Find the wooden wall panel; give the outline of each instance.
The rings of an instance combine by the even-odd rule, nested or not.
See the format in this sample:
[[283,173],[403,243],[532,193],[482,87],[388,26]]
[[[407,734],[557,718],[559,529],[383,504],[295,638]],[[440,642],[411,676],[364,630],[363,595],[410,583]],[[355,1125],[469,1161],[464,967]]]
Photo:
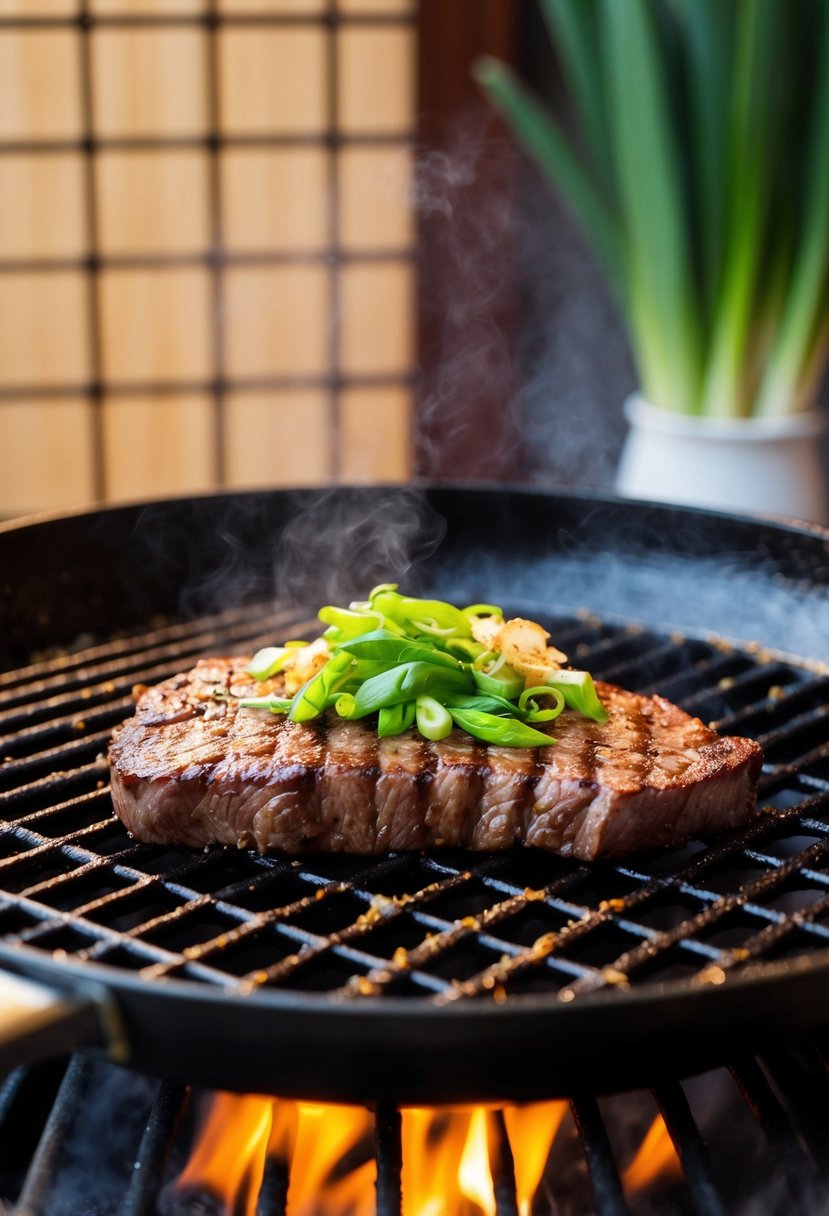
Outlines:
[[105,378],[116,382],[133,381],[140,383],[166,382],[177,379],[201,379],[209,376],[211,368],[211,342],[209,281],[206,272],[199,268],[153,269],[143,270],[106,270],[101,275],[102,363]]
[[103,441],[107,496],[113,500],[205,491],[212,487],[215,479],[212,402],[207,396],[186,394],[145,398],[111,396],[103,402]]
[[224,31],[220,41],[220,107],[222,128],[227,132],[260,133],[303,133],[318,132],[324,128],[327,112],[327,68],[325,35],[322,29],[310,28],[268,29],[231,27]]
[[407,132],[411,129],[414,110],[416,39],[413,31],[393,28],[358,27],[352,28],[344,27],[338,39],[338,109],[340,124],[345,132]]
[[338,10],[344,14],[356,15],[375,14],[403,16],[414,13],[417,7],[417,0],[336,0]]
[[226,420],[224,438],[227,484],[237,488],[277,485],[296,486],[321,484],[330,480],[333,466],[333,437],[330,415],[330,404],[325,392],[293,390],[284,392],[232,393],[226,404]]
[[357,482],[383,480],[404,482],[411,474],[411,393],[404,388],[372,387],[346,390],[342,396],[341,460],[344,479]]
[[236,13],[251,14],[259,13],[266,14],[272,13],[301,16],[314,16],[326,11],[328,4],[328,0],[218,0],[218,7],[221,12],[232,14]]
[[86,305],[86,283],[81,272],[64,271],[48,274],[8,273],[0,277],[0,383],[8,387],[38,384],[45,387],[65,384],[83,386],[89,374],[89,340]]
[[412,151],[400,147],[380,148],[353,147],[344,149],[340,156],[340,232],[343,245],[348,251],[411,248],[414,237],[414,168]]
[[0,17],[11,16],[24,16],[29,18],[45,16],[50,17],[72,15],[76,13],[78,0],[0,0]]
[[349,374],[404,374],[411,365],[413,356],[412,304],[414,291],[413,269],[405,263],[375,264],[352,264],[343,268],[341,286],[341,356],[343,369]]
[[80,132],[81,120],[80,63],[76,38],[72,33],[60,30],[42,29],[34,31],[0,31],[0,139],[26,140],[77,136]]
[[56,510],[85,505],[92,499],[94,490],[92,459],[93,430],[92,407],[83,399],[62,399],[46,401],[7,401],[0,406],[0,483],[4,513],[8,515],[21,515],[46,510]]
[[416,5],[406,0],[216,0],[219,24],[204,23],[209,0],[86,0],[89,21],[37,28],[37,17],[78,17],[81,0],[0,0],[0,516],[94,499],[191,492],[215,485],[316,484],[330,479],[401,478],[409,471],[414,328],[413,130],[415,113]]
[[225,278],[226,361],[230,376],[249,377],[276,375],[323,375],[327,367],[329,351],[328,286],[325,268],[316,265],[237,268],[228,271]]
[[326,244],[329,228],[329,173],[327,155],[321,148],[253,149],[226,149],[221,156],[221,174],[225,244],[232,251],[284,251],[321,250]]
[[95,14],[115,15],[120,14],[172,16],[187,13],[204,13],[207,0],[88,0],[90,10]]
[[200,29],[176,28],[102,28],[94,31],[92,37],[94,111],[98,133],[105,136],[129,136],[190,135],[204,132],[207,120],[205,70],[205,35]]
[[208,192],[207,187],[208,163],[204,152],[187,149],[151,151],[101,151],[96,162],[96,192],[98,212],[98,237],[101,250],[106,254],[147,253],[189,253],[202,251],[209,242]]
[[84,251],[86,241],[83,168],[80,156],[69,152],[55,155],[20,154],[0,156],[0,258],[44,258],[64,256],[77,257]]

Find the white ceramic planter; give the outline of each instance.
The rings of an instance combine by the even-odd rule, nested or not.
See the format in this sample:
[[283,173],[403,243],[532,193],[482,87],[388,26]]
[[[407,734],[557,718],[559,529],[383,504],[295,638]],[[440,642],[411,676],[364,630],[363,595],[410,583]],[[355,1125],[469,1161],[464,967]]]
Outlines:
[[828,422],[819,410],[780,418],[712,419],[681,415],[653,407],[637,393],[625,402],[625,414],[630,427],[622,452],[616,480],[617,491],[624,496],[744,513],[782,516],[815,523],[828,524],[826,472],[822,461],[821,438]]

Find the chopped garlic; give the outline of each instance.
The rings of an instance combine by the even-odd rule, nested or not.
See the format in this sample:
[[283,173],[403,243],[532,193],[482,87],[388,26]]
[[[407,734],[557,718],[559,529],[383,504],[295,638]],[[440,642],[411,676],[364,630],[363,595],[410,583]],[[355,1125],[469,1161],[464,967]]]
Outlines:
[[549,683],[563,663],[567,663],[567,656],[555,647],[547,645],[549,634],[538,622],[517,618],[505,621],[496,616],[476,618],[472,623],[472,631],[474,639],[492,651],[503,655],[505,661],[517,672],[526,678],[528,685]]
[[497,649],[495,643],[504,625],[502,617],[493,615],[486,617],[477,617],[471,623],[472,637],[479,643],[492,650]]

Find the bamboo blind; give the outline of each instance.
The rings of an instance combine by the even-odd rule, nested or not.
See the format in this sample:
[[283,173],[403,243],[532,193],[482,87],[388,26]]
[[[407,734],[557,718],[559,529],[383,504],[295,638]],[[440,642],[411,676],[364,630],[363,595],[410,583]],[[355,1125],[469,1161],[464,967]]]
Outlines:
[[0,0],[0,517],[97,501],[233,487],[322,483],[329,480],[402,479],[410,474],[414,231],[411,196],[416,21],[413,0]]

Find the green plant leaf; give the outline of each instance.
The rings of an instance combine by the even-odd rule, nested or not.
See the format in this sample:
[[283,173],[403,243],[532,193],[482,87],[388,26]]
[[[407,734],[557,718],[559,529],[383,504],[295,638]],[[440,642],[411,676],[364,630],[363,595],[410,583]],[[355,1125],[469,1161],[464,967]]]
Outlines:
[[652,5],[643,0],[603,0],[603,43],[608,85],[608,105],[618,170],[623,258],[628,280],[628,312],[632,336],[644,390],[654,404],[667,409],[694,412],[701,374],[697,303],[694,296],[688,224],[677,158],[677,139]]
[[728,113],[736,6],[722,0],[669,0],[669,6],[676,25],[686,82],[687,106],[689,111],[687,188],[691,191],[693,205],[692,226],[701,314],[701,342],[709,340],[721,280],[726,221],[726,186],[728,155],[728,128],[722,117]]
[[625,278],[616,223],[592,178],[556,124],[541,104],[521,82],[507,65],[491,57],[478,60],[473,72],[492,103],[511,125],[517,137],[561,196],[575,218],[585,230],[597,257],[615,290],[623,294]]
[[756,309],[761,267],[765,258],[765,221],[772,194],[770,167],[776,163],[775,150],[780,136],[780,108],[777,103],[781,65],[778,61],[785,42],[784,13],[787,7],[776,0],[746,0],[738,7],[729,135],[726,257],[702,399],[703,413],[713,416],[749,414],[753,404],[753,386],[746,374],[749,364],[751,321]]
[[539,0],[540,8],[552,40],[557,47],[562,67],[594,174],[606,198],[613,199],[615,195],[615,172],[609,132],[595,0],[582,0],[577,5],[568,0]]
[[645,395],[656,405],[685,412],[722,416],[791,413],[810,405],[829,353],[829,221],[829,0],[537,0],[560,62],[579,136],[571,136],[504,64],[484,59],[475,68],[482,87],[582,225],[622,307]]
[[762,416],[791,412],[811,390],[812,362],[810,357],[829,306],[829,11],[824,6],[816,79],[818,83],[811,117],[806,174],[804,185],[805,207],[790,285],[753,411]]

